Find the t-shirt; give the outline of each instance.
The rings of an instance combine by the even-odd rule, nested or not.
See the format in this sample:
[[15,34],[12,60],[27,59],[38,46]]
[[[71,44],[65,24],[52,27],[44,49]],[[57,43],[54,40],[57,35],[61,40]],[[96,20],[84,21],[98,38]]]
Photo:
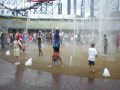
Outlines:
[[37,37],[38,41],[38,44],[41,44],[41,37],[39,36]]
[[60,48],[60,39],[59,35],[57,36],[56,34],[54,37],[53,47]]
[[18,39],[24,40],[23,39],[23,37],[21,33],[18,34]]
[[16,40],[12,43],[14,44],[14,48],[18,48],[19,46],[19,44],[17,40]]
[[97,52],[95,48],[89,48],[88,53],[89,57],[88,55],[88,60],[91,61],[95,61],[95,58],[97,54]]
[[107,46],[107,43],[108,41],[106,37],[104,37],[104,46]]

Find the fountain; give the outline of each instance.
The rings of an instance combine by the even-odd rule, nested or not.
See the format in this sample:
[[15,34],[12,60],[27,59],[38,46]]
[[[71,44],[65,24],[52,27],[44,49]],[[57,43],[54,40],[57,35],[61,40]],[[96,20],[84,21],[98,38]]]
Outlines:
[[112,28],[112,24],[113,24],[111,15],[112,11],[112,7],[109,5],[111,5],[110,2],[109,2],[106,0],[100,0],[99,6],[100,8],[99,18],[98,16],[99,20],[99,26],[98,30],[99,34],[99,46],[100,44],[99,48],[100,46],[99,51],[101,54],[105,51],[103,51],[104,46],[103,48],[103,42],[104,34],[106,34],[108,41],[108,52],[110,53],[111,50],[109,49],[113,49],[114,46],[111,44],[109,43],[113,42],[112,38],[109,37],[113,37],[111,35],[112,30],[113,32]]

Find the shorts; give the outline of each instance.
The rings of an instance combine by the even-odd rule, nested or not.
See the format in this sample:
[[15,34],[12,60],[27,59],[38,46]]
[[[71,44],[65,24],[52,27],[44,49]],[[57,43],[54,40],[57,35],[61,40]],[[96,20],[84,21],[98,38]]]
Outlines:
[[54,52],[53,55],[53,57],[60,57],[60,53],[58,52]]
[[59,52],[59,47],[53,47],[54,51],[55,52]]
[[20,48],[19,47],[17,48],[12,49],[14,50],[14,56],[20,56]]
[[52,61],[55,62],[59,60],[60,60],[60,53],[58,52],[54,52],[52,57]]
[[94,66],[95,65],[95,61],[89,61],[91,60],[88,61],[90,66],[93,65]]

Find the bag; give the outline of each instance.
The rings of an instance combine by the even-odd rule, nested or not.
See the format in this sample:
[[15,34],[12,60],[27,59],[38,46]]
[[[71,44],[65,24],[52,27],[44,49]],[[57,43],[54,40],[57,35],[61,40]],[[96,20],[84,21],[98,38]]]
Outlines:
[[11,55],[9,50],[7,50],[6,53],[6,55]]
[[109,77],[110,75],[109,71],[106,67],[103,72],[103,76],[105,77]]
[[32,58],[29,58],[25,63],[26,66],[31,66],[32,64]]

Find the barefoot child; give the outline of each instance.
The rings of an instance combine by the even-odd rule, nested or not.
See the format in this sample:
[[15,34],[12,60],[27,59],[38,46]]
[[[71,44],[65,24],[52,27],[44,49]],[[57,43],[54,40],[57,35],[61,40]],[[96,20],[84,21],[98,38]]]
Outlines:
[[62,45],[62,42],[60,38],[59,31],[60,30],[56,30],[54,37],[53,48],[54,52],[53,50],[52,61],[52,65],[49,66],[51,67],[55,64],[55,60],[56,62],[59,58],[62,68],[63,67],[62,58],[61,60],[60,51],[60,41]]
[[94,65],[95,65],[95,61],[97,56],[97,52],[95,48],[95,44],[93,43],[91,43],[91,46],[88,51],[88,60],[90,68],[90,73],[91,71],[95,72]]
[[13,48],[14,53],[14,57],[15,56],[17,60],[15,64],[15,65],[19,65],[20,63],[19,59],[20,55],[20,51],[19,44],[23,49],[23,46],[19,39],[16,37],[16,38],[13,42],[13,46],[14,50]]

